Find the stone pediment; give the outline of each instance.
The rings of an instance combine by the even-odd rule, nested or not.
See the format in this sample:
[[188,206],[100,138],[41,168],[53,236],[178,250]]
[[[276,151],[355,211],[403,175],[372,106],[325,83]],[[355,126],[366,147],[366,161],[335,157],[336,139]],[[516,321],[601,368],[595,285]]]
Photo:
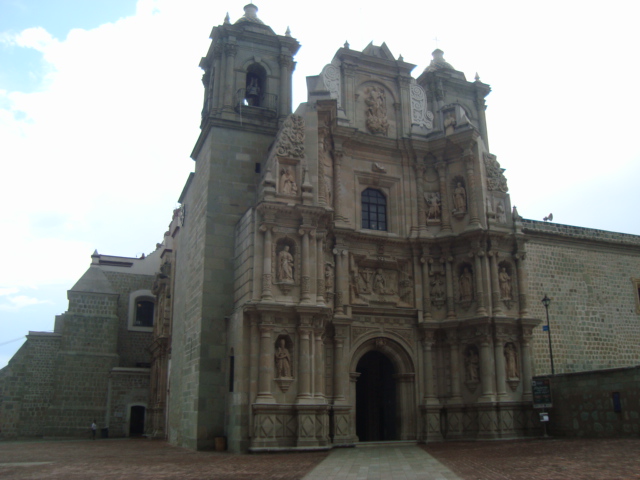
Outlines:
[[394,60],[394,56],[390,50],[384,42],[381,46],[374,46],[372,41],[367,46],[362,53],[365,55],[371,56],[388,60]]

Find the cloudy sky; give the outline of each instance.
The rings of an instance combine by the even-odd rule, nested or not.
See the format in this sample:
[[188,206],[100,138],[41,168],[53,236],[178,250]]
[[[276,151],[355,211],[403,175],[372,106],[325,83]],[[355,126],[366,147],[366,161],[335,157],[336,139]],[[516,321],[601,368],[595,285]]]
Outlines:
[[[244,1],[187,0],[0,0],[0,195],[5,206],[3,240],[4,260],[0,269],[0,368],[22,344],[28,331],[52,331],[54,316],[67,310],[66,292],[89,266],[91,252],[135,257],[152,252],[161,240],[193,162],[189,155],[197,137],[203,90],[198,62],[207,50],[211,28],[222,23],[228,10],[233,23],[243,14]],[[552,211],[556,222],[640,235],[637,207],[640,203],[640,143],[637,138],[640,110],[637,8],[631,1],[470,1],[444,2],[396,0],[387,4],[373,2],[256,0],[259,17],[281,35],[288,27],[302,45],[294,75],[294,105],[305,100],[305,76],[318,74],[346,40],[355,51],[385,41],[393,54],[415,64],[415,78],[428,64],[436,46],[445,51],[445,59],[472,80],[476,72],[494,89],[487,99],[490,148],[506,171],[513,203],[524,217],[540,220]]]

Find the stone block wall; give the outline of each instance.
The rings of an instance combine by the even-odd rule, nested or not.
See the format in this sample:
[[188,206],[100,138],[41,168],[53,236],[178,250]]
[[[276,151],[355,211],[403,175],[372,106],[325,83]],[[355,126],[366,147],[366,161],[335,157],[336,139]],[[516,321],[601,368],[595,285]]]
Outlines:
[[542,325],[534,330],[533,354],[535,375],[551,373],[549,352],[548,335],[541,327],[546,324],[546,312],[541,300],[546,293],[551,300],[549,311],[553,356],[556,373],[568,373],[640,365],[640,315],[636,310],[636,292],[631,279],[640,277],[640,237],[636,236],[526,220],[524,226],[529,240],[527,244],[527,258],[529,278],[529,312],[532,317],[542,319]]
[[120,361],[119,365],[123,367],[134,367],[150,363],[150,355],[148,348],[152,340],[152,333],[148,332],[130,331],[128,327],[129,317],[129,311],[130,293],[139,290],[151,290],[154,277],[149,275],[138,275],[122,272],[104,271],[105,274],[114,290],[119,293],[119,297],[117,307],[117,314],[119,318],[118,333],[118,353],[120,357]]
[[[605,370],[557,375],[550,377],[553,401],[553,408],[549,409],[550,419],[548,426],[550,434],[556,436],[601,437],[637,436],[640,432],[640,366],[622,369]],[[613,394],[619,394],[619,408],[617,412]]]
[[43,436],[46,422],[46,414],[54,393],[54,359],[60,345],[60,335],[50,333],[30,332],[25,343],[9,362],[8,366],[0,371],[0,438]]
[[[129,424],[131,407],[136,406],[148,406],[150,378],[150,369],[146,368],[114,368],[110,375],[110,379],[109,420],[108,425],[110,437],[124,437],[129,436]],[[149,420],[149,411],[147,408],[145,418],[145,425]]]
[[253,283],[254,241],[255,234],[254,230],[255,218],[254,209],[250,209],[242,218],[238,223],[236,228],[235,255],[235,304],[241,304],[251,300]]

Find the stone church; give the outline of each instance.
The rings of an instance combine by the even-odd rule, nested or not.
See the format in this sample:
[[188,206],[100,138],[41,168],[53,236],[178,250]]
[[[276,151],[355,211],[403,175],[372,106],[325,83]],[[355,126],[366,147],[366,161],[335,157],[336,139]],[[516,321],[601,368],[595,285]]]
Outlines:
[[[541,329],[543,295],[553,296],[555,364],[567,373],[640,364],[640,237],[523,219],[511,204],[504,170],[489,150],[485,110],[490,87],[478,79],[470,82],[435,50],[429,66],[414,79],[415,65],[394,56],[385,43],[358,51],[345,44],[317,76],[307,77],[308,99],[293,112],[291,83],[299,44],[288,32],[279,36],[258,18],[256,6],[250,3],[235,24],[228,18],[211,32],[211,47],[201,62],[204,88],[201,133],[192,153],[196,168],[187,181],[162,244],[144,260],[94,254],[91,268],[69,293],[69,311],[57,319],[54,334],[30,332],[27,343],[0,374],[2,394],[3,435],[71,433],[96,415],[112,436],[136,434],[131,427],[195,450],[210,448],[223,436],[233,452],[331,448],[365,441],[515,438],[539,434],[541,428],[532,405],[531,376],[550,372],[547,333]],[[91,399],[75,400],[68,392],[85,376],[74,372],[81,357],[93,359]],[[46,357],[57,376],[49,377],[30,366]]]

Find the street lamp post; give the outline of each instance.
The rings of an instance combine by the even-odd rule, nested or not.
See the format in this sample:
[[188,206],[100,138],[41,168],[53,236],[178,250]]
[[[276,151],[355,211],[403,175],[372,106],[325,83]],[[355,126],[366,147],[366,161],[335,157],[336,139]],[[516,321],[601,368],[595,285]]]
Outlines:
[[553,356],[552,347],[552,343],[550,334],[549,317],[549,313],[548,308],[551,302],[551,301],[547,296],[546,293],[542,301],[546,311],[546,315],[547,323],[546,328],[548,335],[549,349],[550,355],[551,369],[552,375],[555,375]]

